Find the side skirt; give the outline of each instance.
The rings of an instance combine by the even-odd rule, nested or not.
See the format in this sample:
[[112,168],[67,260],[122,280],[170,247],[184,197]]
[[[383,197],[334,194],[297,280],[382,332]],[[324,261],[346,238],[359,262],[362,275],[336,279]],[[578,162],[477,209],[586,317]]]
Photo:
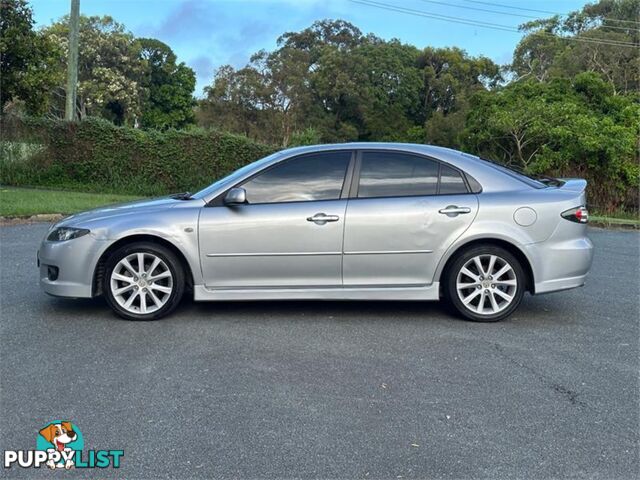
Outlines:
[[366,287],[328,287],[306,288],[218,288],[214,289],[199,285],[194,285],[194,300],[199,301],[267,300],[420,300],[424,301],[439,300],[439,282],[435,282],[430,285],[420,286],[405,286],[383,287],[378,286]]

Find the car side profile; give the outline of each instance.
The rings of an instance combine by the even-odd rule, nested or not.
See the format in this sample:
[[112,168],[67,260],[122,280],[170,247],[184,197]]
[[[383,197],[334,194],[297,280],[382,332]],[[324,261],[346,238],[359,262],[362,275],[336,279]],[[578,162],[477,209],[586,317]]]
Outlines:
[[593,247],[587,236],[586,181],[579,179],[548,179],[540,181],[478,157],[441,147],[390,143],[354,143],[300,147],[280,151],[242,168],[193,195],[183,194],[102,208],[67,217],[50,228],[38,251],[40,285],[50,295],[83,298],[103,295],[116,314],[132,320],[153,320],[169,314],[188,290],[196,301],[219,300],[335,299],[348,300],[446,300],[465,319],[495,322],[510,315],[519,305],[525,293],[540,294],[583,286],[592,261]]

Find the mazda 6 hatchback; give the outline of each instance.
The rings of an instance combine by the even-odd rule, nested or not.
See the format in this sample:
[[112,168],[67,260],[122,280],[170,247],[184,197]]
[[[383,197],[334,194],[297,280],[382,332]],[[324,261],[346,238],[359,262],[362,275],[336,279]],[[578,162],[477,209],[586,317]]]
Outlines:
[[443,298],[465,319],[494,322],[508,316],[518,307],[525,293],[540,294],[582,286],[592,261],[592,244],[586,235],[587,213],[584,179],[534,179],[500,165],[460,152],[436,146],[382,143],[355,143],[301,147],[281,151],[244,167],[195,194],[183,194],[96,209],[65,218],[49,229],[38,251],[40,283],[45,292],[56,296],[86,298],[103,295],[116,314],[131,320],[159,319],[174,310],[187,290],[196,301],[309,299],[320,300],[437,300]]

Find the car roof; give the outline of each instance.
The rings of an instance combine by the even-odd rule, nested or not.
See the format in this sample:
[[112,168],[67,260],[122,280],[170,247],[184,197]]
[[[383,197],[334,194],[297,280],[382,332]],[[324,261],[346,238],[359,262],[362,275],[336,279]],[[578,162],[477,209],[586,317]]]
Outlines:
[[425,144],[420,144],[393,142],[348,142],[344,143],[322,144],[292,147],[284,150],[281,153],[287,153],[289,152],[298,154],[300,153],[331,150],[349,150],[358,149],[367,150],[384,149],[393,150],[414,151],[426,154],[431,153],[435,154],[440,152],[462,153],[455,150],[443,147]]

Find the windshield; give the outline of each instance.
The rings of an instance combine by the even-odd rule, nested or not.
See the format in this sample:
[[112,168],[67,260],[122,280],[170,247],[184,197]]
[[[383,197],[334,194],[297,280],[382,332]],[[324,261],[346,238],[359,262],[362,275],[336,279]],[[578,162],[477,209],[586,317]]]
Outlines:
[[244,166],[210,185],[202,190],[192,195],[192,198],[202,199],[225,185],[231,184],[243,177],[247,173],[273,160],[282,154],[282,152],[277,152],[275,153],[256,161]]
[[[489,166],[523,182],[524,183],[534,188],[539,189],[546,188],[548,185],[540,179],[525,173],[524,172],[513,167],[509,167],[492,160],[480,158],[481,161],[486,162]],[[549,184],[553,183],[550,181],[558,181],[555,179],[547,178]]]

